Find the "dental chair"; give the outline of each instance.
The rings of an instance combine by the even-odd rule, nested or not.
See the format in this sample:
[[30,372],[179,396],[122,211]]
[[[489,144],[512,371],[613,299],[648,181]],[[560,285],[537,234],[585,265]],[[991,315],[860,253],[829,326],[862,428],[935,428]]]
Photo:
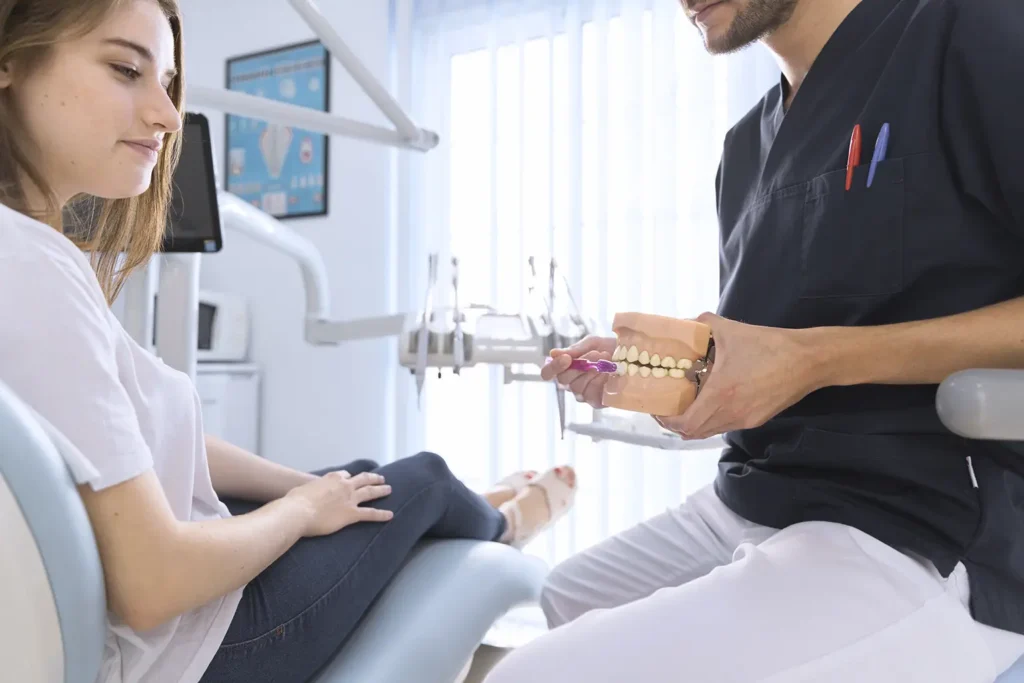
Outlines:
[[[1004,442],[1024,460],[1024,370],[975,369],[956,373],[947,378],[939,387],[936,399],[936,406],[939,418],[950,431],[964,438],[1000,441]],[[997,679],[997,683],[1024,683],[1024,656]]]
[[[94,683],[99,670],[105,639],[106,609],[100,558],[86,513],[59,452],[30,411],[0,381],[0,680],[22,683]],[[543,564],[503,545],[466,541],[423,542],[335,658],[319,675],[314,683],[454,683],[464,676],[473,653],[493,623],[510,608],[537,600],[545,573]],[[947,428],[963,437],[1013,442],[1024,458],[1024,371],[972,370],[952,375],[939,386],[936,411]],[[1024,657],[998,679],[997,683],[1024,683]]]
[[[58,449],[26,406],[0,381],[0,681],[15,683],[94,683],[100,670],[106,631],[106,603],[100,558],[86,512]],[[465,677],[474,652],[495,622],[510,609],[537,601],[547,569],[544,563],[502,544],[471,541],[423,541],[373,606],[356,631],[331,662],[316,678],[314,683],[455,683]]]

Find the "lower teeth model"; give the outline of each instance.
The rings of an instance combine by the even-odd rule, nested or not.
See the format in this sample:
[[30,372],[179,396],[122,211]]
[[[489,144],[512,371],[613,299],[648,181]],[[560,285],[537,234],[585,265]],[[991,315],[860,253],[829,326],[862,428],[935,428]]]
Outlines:
[[616,376],[610,379],[604,389],[603,402],[606,406],[663,417],[675,416],[683,413],[695,399],[698,388],[691,371],[695,366],[703,367],[711,345],[711,328],[699,322],[638,313],[620,313],[614,317],[613,330],[617,337],[617,347],[611,360],[617,364]]

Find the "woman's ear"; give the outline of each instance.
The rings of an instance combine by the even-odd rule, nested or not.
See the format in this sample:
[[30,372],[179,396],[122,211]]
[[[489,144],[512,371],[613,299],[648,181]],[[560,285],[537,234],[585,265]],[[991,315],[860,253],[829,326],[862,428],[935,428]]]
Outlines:
[[13,82],[13,68],[10,61],[9,61],[0,65],[0,89],[9,88]]

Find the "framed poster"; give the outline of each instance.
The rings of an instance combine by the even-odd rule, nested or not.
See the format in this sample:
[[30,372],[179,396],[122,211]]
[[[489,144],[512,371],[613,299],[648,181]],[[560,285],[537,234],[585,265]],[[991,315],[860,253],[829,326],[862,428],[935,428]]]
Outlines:
[[[226,190],[280,219],[327,214],[329,190],[328,165],[329,148],[327,136],[256,119],[228,114],[225,122]],[[226,63],[226,89],[328,112],[330,98],[330,55],[321,42],[313,41],[231,58]]]

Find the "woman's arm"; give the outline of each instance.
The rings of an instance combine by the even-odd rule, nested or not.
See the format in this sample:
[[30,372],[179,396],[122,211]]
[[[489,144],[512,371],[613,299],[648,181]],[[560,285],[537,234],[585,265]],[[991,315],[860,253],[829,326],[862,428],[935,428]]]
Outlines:
[[333,471],[248,514],[202,522],[176,520],[153,470],[147,470],[144,474],[97,492],[85,484],[78,489],[91,521],[102,560],[109,608],[135,631],[148,631],[175,617],[209,603],[247,584],[303,537],[327,535],[349,525],[364,521],[387,522],[394,514],[390,511],[361,504],[387,496],[391,491],[380,474],[366,472],[353,476]]
[[205,442],[213,486],[218,496],[235,498],[263,503],[279,499],[292,489],[316,478],[316,475],[301,472],[262,458],[212,435],[206,435]]
[[151,471],[118,485],[96,492],[87,484],[78,488],[89,515],[102,559],[109,608],[135,631],[149,631],[177,615],[198,607],[245,585],[301,538],[311,522],[311,511],[298,496],[286,496],[246,515],[206,522],[180,522],[174,517],[155,474]]

